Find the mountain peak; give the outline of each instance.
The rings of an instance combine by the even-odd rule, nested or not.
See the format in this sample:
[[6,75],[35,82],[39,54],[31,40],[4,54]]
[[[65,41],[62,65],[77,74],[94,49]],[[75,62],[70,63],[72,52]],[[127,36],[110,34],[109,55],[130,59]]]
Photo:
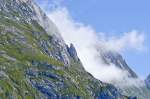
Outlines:
[[67,50],[68,50],[70,56],[76,61],[80,60],[79,59],[75,48],[73,44],[70,44],[70,47],[67,46]]
[[147,87],[150,89],[150,74],[149,74],[145,81]]
[[137,74],[128,66],[126,62],[123,58],[122,55],[117,52],[113,51],[108,51],[110,50],[106,51],[101,51],[100,53],[103,60],[106,64],[113,64],[118,68],[122,70],[127,71],[129,75],[129,77],[134,78],[138,78]]

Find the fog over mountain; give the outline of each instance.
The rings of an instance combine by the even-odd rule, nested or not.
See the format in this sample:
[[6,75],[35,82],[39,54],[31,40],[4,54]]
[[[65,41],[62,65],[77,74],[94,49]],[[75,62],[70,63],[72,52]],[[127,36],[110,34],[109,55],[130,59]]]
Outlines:
[[[98,34],[92,26],[83,24],[82,22],[78,22],[73,19],[70,14],[69,10],[65,7],[61,6],[61,2],[64,0],[41,0],[41,7],[43,7],[43,11],[33,0],[1,0],[0,5],[0,98],[5,99],[138,99],[147,99],[150,97],[149,82],[149,77],[144,81],[139,78],[135,71],[134,72],[126,62],[120,53],[124,51],[132,50],[137,51],[142,51],[144,48],[144,44],[145,36],[141,33],[136,30],[131,30],[130,32],[126,32],[121,36],[113,36],[107,37],[104,32]],[[53,1],[51,2],[49,6],[49,1]]]
[[125,78],[127,79],[130,74],[129,75],[128,71],[125,71],[119,68],[113,64],[105,64],[105,63],[100,55],[101,52],[104,52],[113,51],[114,53],[124,51],[122,50],[127,50],[131,49],[140,50],[143,48],[144,36],[144,35],[135,30],[131,30],[131,32],[123,33],[125,34],[120,37],[107,37],[106,38],[105,33],[96,33],[94,29],[90,26],[87,26],[82,23],[74,21],[69,14],[68,10],[65,8],[59,8],[55,10],[50,12],[49,15],[50,19],[52,19],[59,29],[66,43],[73,43],[77,49],[78,55],[80,58],[86,70],[93,74],[95,77],[103,81],[108,82],[109,82],[115,79],[116,80],[120,81],[120,80]]
[[145,50],[144,42],[145,40],[145,35],[142,33],[136,30],[132,30],[128,32],[123,33],[123,35],[118,37],[119,36],[112,36],[108,37],[102,32],[97,33],[92,26],[88,25],[83,24],[85,23],[75,21],[71,16],[67,8],[63,7],[58,7],[49,12],[48,13],[49,18],[55,23],[59,30],[62,36],[67,44],[73,43],[74,44],[77,51],[79,57],[85,69],[90,73],[96,78],[100,80],[105,82],[110,83],[120,88],[123,92],[123,94],[128,95],[136,96],[140,99],[147,99],[142,97],[148,97],[150,96],[150,92],[146,87],[145,82],[131,69],[123,58],[120,53],[130,50],[141,51]]

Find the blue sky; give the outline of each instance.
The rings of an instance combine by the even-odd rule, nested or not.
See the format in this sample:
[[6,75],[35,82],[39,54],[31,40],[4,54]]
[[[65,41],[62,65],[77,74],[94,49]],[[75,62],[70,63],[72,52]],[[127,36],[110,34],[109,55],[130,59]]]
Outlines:
[[[63,1],[61,5],[65,6],[68,9],[71,16],[74,20],[78,21],[91,26],[98,32],[102,32],[106,33],[106,35],[110,36],[112,35],[119,36],[123,35],[124,32],[128,32],[132,30],[136,30],[145,34],[145,39],[144,46],[148,49],[145,51],[140,51],[130,50],[122,52],[123,57],[124,57],[128,64],[136,73],[142,77],[146,77],[150,72],[150,49],[149,51],[150,43],[150,5],[149,7],[150,1],[148,0],[63,0],[56,0],[59,1]],[[41,1],[38,0],[38,3],[42,6],[43,2],[45,2],[49,0]],[[51,1],[49,1],[49,5],[51,5]]]

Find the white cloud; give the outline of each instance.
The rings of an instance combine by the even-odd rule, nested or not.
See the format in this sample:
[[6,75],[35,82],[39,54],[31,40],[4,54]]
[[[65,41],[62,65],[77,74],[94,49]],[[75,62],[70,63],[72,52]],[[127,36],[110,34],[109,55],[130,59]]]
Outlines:
[[[108,65],[104,64],[102,60],[99,56],[99,53],[96,48],[99,44],[101,48],[103,45],[104,49],[103,50],[109,49],[110,50],[120,51],[126,49],[132,49],[139,50],[143,48],[144,39],[144,35],[137,32],[138,31],[133,31],[126,33],[124,33],[124,35],[120,37],[106,37],[104,33],[96,33],[92,27],[87,25],[85,25],[82,23],[77,22],[72,19],[67,9],[65,8],[58,8],[48,14],[49,18],[55,23],[64,39],[67,44],[73,43],[75,45],[78,55],[82,62],[86,70],[89,72],[95,77],[101,80],[106,82],[110,82],[114,80],[116,80],[120,81],[124,79],[127,79],[128,75],[128,73],[118,68],[112,64],[113,65]],[[101,37],[97,37],[99,36],[96,34],[101,34]]]
[[[118,68],[114,65],[113,64],[107,65],[105,64],[99,56],[100,53],[97,51],[97,47],[99,47],[104,50],[111,50],[118,51],[134,49],[136,50],[140,50],[143,48],[144,36],[144,35],[137,32],[138,31],[133,31],[126,33],[120,37],[112,36],[114,37],[107,37],[106,38],[105,33],[97,33],[90,25],[86,25],[80,22],[75,22],[77,21],[73,20],[67,8],[60,6],[63,0],[53,0],[51,1],[55,1],[55,2],[53,6],[51,6],[53,10],[47,13],[50,19],[55,23],[64,39],[67,44],[73,43],[75,46],[79,57],[84,66],[84,68],[96,78],[109,83],[113,83],[111,82],[115,80],[120,84],[123,79],[128,79],[128,72],[122,70]],[[47,7],[49,5],[45,4],[42,4],[43,7],[43,5]],[[130,79],[130,82],[135,82],[135,81]],[[97,35],[100,34],[100,36]],[[125,81],[124,85],[126,83]],[[57,5],[58,7],[55,6]],[[45,0],[47,1],[49,0]]]
[[145,49],[144,44],[145,38],[144,34],[137,32],[139,31],[133,30],[130,32],[125,33],[120,37],[116,37],[106,38],[104,41],[106,46],[110,48],[109,49],[117,51],[121,52],[120,51],[133,49],[134,50],[141,51]]

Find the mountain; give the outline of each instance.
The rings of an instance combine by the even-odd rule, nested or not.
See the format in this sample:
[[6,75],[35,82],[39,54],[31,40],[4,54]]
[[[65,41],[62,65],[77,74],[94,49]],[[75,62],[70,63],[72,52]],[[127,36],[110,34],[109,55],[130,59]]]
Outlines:
[[113,85],[104,83],[94,78],[92,75],[85,71],[74,47],[73,44],[69,46],[64,43],[64,41],[56,27],[43,12],[34,2],[33,0],[1,0],[0,5],[0,98],[3,99],[81,99],[79,98],[88,99],[135,99],[135,97],[127,97],[121,94],[121,92],[116,88]]
[[[137,96],[138,99],[148,99],[150,96],[150,89],[149,91],[145,84],[143,80],[141,80],[133,70],[128,66],[126,62],[123,58],[118,52],[108,50],[102,51],[104,50],[100,50],[100,56],[104,62],[104,63],[110,65],[108,64],[112,64],[123,71],[127,72],[127,77],[124,77],[121,81],[117,81],[117,80],[112,81],[113,86],[114,85],[122,91],[122,94],[126,95]],[[148,85],[149,87],[150,83],[148,83],[150,78],[150,76],[149,76],[146,81],[147,87]]]
[[137,74],[128,66],[126,62],[120,54],[114,51],[101,51],[101,53],[100,53],[103,60],[106,64],[113,64],[117,67],[122,70],[126,70],[127,71],[129,75],[127,76],[134,78],[138,78]]
[[146,78],[145,82],[148,89],[150,89],[150,75]]

